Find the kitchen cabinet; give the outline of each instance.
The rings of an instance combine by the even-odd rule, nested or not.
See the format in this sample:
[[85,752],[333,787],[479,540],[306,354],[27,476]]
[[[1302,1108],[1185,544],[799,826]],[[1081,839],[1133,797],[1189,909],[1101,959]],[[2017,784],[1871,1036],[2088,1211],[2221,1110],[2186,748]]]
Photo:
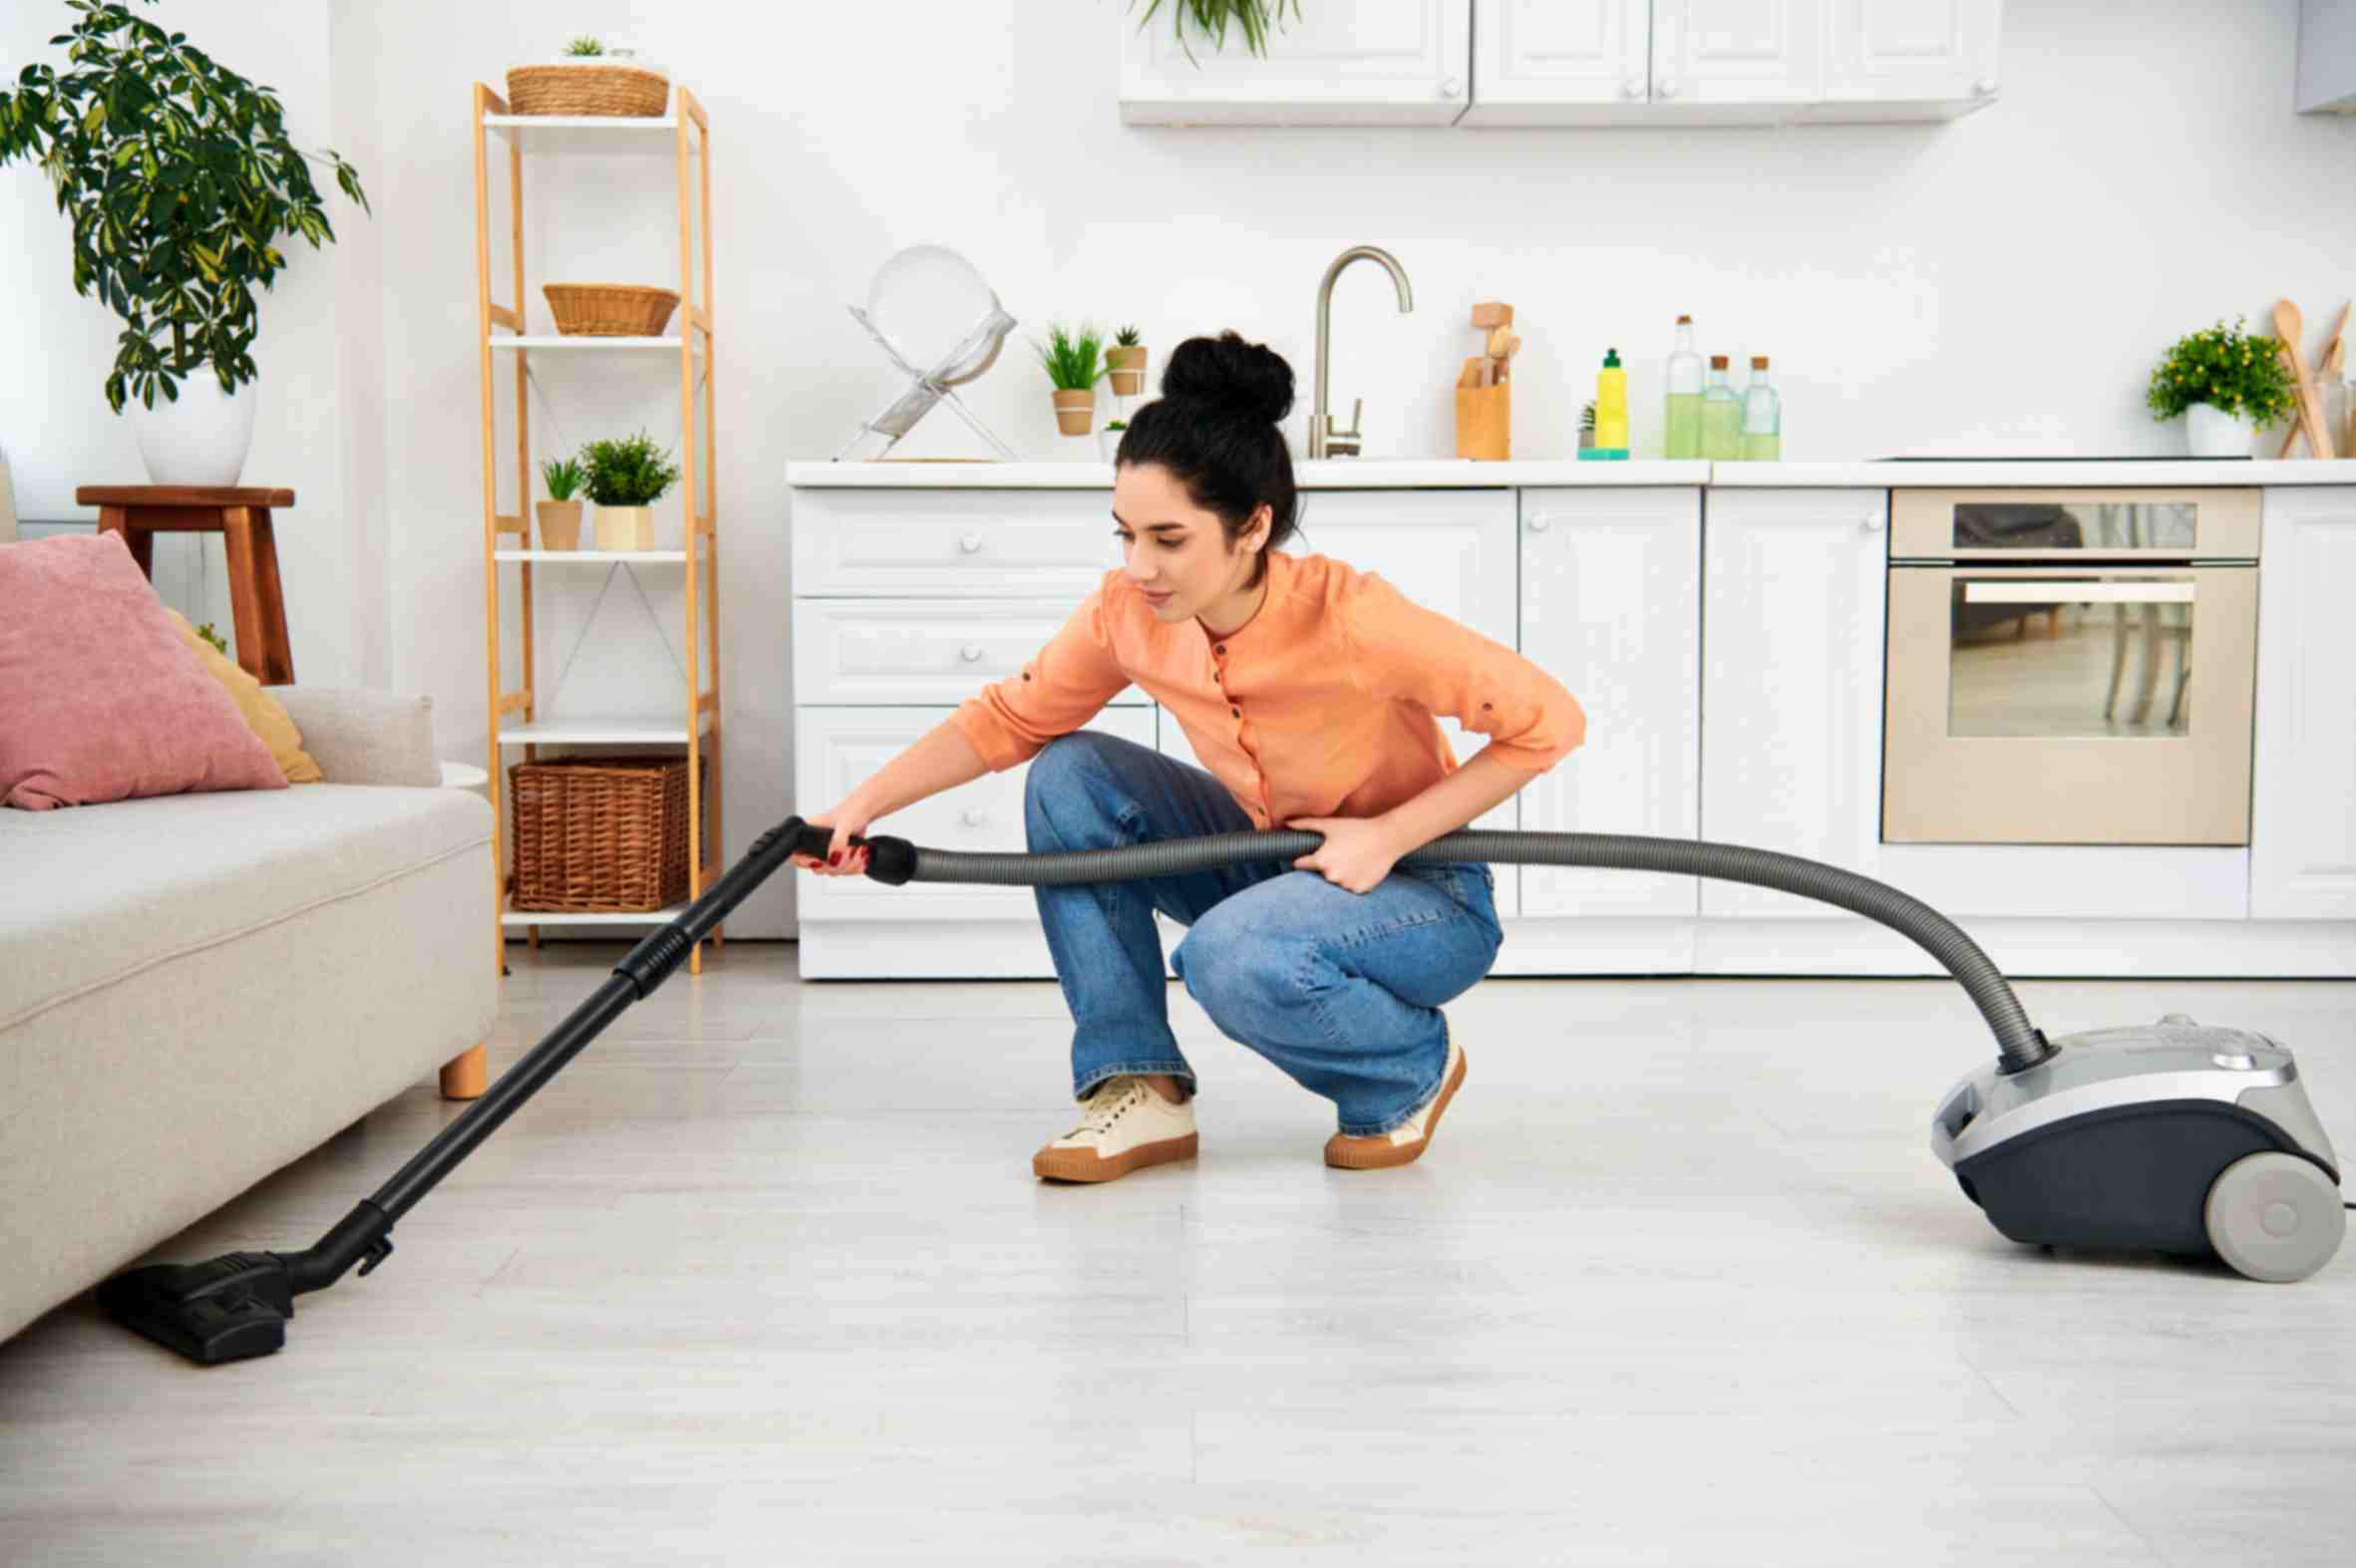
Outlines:
[[2356,602],[2356,487],[2278,488],[2265,490],[2260,558],[2249,913],[2256,920],[2356,920],[2356,619],[2348,611]]
[[[1700,826],[1701,490],[1689,488],[1531,489],[1520,492],[1521,565],[1520,650],[1569,689],[1588,716],[1588,740],[1561,765],[1531,781],[1520,793],[1520,828],[1533,831],[1619,833],[1695,839]],[[1696,877],[1603,868],[1523,865],[1517,913],[1532,917],[1694,918],[1699,914],[1700,881]]]
[[1996,96],[2001,0],[1475,0],[1473,102],[1459,123],[1468,127],[1547,125],[1747,125],[1949,119],[1984,106]]
[[1471,81],[1471,0],[1350,0],[1349,4],[1312,3],[1267,34],[1265,58],[1252,55],[1231,25],[1223,49],[1200,37],[1189,20],[1184,47],[1176,33],[1172,15],[1178,0],[1171,0],[1146,22],[1125,13],[1120,40],[1120,106],[1124,125],[1332,126],[1450,126],[1465,112]]

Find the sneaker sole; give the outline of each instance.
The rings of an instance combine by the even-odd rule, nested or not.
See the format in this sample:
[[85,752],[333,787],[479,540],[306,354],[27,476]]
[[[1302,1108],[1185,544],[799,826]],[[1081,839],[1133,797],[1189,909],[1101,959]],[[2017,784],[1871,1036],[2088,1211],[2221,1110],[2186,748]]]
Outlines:
[[1034,1173],[1041,1178],[1077,1182],[1100,1182],[1112,1180],[1148,1166],[1192,1159],[1197,1154],[1198,1132],[1184,1136],[1137,1146],[1109,1159],[1097,1155],[1093,1150],[1044,1148],[1033,1157]]
[[1390,1168],[1414,1162],[1425,1152],[1457,1091],[1467,1076],[1469,1058],[1460,1054],[1456,1067],[1433,1108],[1422,1139],[1408,1145],[1387,1145],[1367,1150],[1328,1145],[1324,1161],[1331,1167],[1346,1169]]

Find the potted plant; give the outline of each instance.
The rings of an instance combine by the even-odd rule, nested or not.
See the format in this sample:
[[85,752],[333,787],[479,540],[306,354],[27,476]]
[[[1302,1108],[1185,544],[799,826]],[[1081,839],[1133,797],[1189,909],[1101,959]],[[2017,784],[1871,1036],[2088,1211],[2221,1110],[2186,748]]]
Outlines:
[[2158,420],[2185,415],[2188,452],[2192,457],[2246,457],[2254,432],[2291,411],[2296,390],[2277,338],[2241,333],[2241,316],[2229,328],[2221,319],[2211,328],[2193,332],[2173,345],[2151,375],[2146,402]]
[[[21,157],[39,160],[72,224],[76,291],[99,299],[125,323],[105,395],[116,414],[136,399],[135,436],[152,483],[222,486],[235,483],[251,441],[256,368],[248,350],[259,330],[252,284],[268,287],[288,263],[275,241],[298,234],[317,248],[335,237],[303,153],[286,138],[280,99],[119,4],[67,0],[80,19],[65,36],[73,69],[62,77],[46,64],[25,67],[12,92],[0,92],[0,165]],[[357,171],[330,149],[322,154],[344,195],[368,209]]]
[[[1190,62],[1194,58],[1186,40],[1188,20],[1208,39],[1214,49],[1223,47],[1226,30],[1230,22],[1240,27],[1248,52],[1264,57],[1266,36],[1271,19],[1281,31],[1283,13],[1288,0],[1173,0],[1174,29]],[[1164,0],[1149,0],[1139,27],[1144,28],[1161,8]],[[1295,21],[1300,19],[1299,0],[1289,0]]]
[[1051,324],[1049,344],[1034,344],[1054,388],[1053,401],[1059,431],[1066,436],[1086,437],[1094,427],[1095,385],[1108,374],[1102,359],[1103,335],[1093,326],[1083,325],[1076,336],[1060,324]]
[[542,473],[550,497],[535,504],[542,548],[554,550],[572,550],[578,547],[582,515],[582,502],[575,497],[587,478],[585,470],[578,458],[563,458],[543,463]]
[[1115,420],[1108,423],[1098,436],[1100,452],[1104,461],[1110,464],[1116,461],[1120,444],[1129,428],[1126,421]]
[[591,441],[582,452],[588,497],[599,507],[596,519],[596,547],[601,550],[649,549],[654,545],[650,505],[665,493],[680,474],[667,450],[659,451],[644,432],[627,439]]
[[1105,356],[1109,370],[1113,393],[1119,397],[1136,397],[1144,391],[1149,350],[1140,345],[1140,331],[1134,324],[1118,329],[1115,345],[1107,350]]
[[607,47],[593,35],[570,39],[557,58],[509,68],[505,73],[508,107],[513,114],[624,117],[660,117],[667,108],[670,84],[666,72],[637,59],[633,50]]

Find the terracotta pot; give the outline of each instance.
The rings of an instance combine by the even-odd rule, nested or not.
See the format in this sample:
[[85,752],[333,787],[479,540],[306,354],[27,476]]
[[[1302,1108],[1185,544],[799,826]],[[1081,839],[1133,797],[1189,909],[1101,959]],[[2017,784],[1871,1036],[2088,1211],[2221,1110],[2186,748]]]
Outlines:
[[1140,346],[1114,346],[1106,351],[1107,362],[1111,369],[1112,391],[1119,397],[1133,397],[1144,393],[1149,352],[1148,347]]
[[543,499],[535,503],[541,548],[553,550],[571,550],[578,549],[584,503],[578,500],[559,501]]
[[627,551],[653,548],[653,533],[650,506],[609,506],[599,505],[596,518],[596,547],[601,550]]
[[1096,398],[1094,388],[1077,390],[1056,390],[1052,396],[1059,433],[1068,436],[1087,436],[1093,430]]

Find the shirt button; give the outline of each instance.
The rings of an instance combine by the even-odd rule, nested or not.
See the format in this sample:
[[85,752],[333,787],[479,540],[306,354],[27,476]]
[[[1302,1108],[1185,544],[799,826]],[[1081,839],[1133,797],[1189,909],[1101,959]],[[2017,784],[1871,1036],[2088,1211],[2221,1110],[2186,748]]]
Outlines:
[[1225,649],[1223,644],[1214,646],[1214,653],[1223,656]]
[[1240,716],[1240,712],[1239,708],[1231,707],[1231,716],[1239,718]]

